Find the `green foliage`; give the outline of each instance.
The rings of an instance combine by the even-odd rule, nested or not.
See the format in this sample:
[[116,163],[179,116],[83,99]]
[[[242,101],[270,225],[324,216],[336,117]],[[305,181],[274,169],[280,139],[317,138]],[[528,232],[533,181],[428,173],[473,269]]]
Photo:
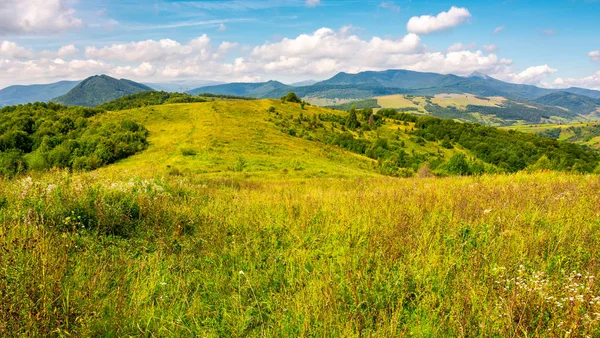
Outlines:
[[147,91],[125,96],[113,101],[98,106],[98,108],[110,111],[116,111],[137,108],[148,106],[157,105],[178,103],[207,102],[206,98],[183,93],[158,92],[154,91]]
[[546,137],[550,138],[557,139],[559,138],[562,132],[562,129],[560,128],[552,128],[554,129],[549,129],[545,130],[536,134],[541,137]]
[[282,101],[285,102],[298,103],[302,103],[302,100],[293,92],[289,92],[289,93],[281,98]]
[[551,170],[553,166],[549,158],[545,155],[542,155],[537,161],[537,162],[527,168],[530,171],[538,171]]
[[42,170],[54,167],[90,170],[109,164],[138,152],[146,147],[147,130],[142,126],[132,121],[124,120],[119,123],[99,123],[89,118],[103,111],[99,109],[61,106],[53,103],[36,103],[25,105],[5,107],[0,110],[0,171],[3,175],[10,176],[24,172],[28,168],[34,170]]
[[448,138],[452,143],[456,143],[469,150],[480,160],[511,172],[517,172],[536,162],[541,156],[546,155],[552,163],[552,169],[561,171],[574,170],[585,172],[592,172],[600,160],[600,155],[592,150],[573,144],[513,131],[506,131],[491,127],[468,123],[460,123],[452,120],[429,117],[420,117],[415,125],[417,129],[414,134],[428,141],[440,141]]
[[361,125],[357,118],[357,114],[356,109],[354,106],[352,106],[349,111],[346,123],[346,126],[351,129],[355,129],[360,127]]

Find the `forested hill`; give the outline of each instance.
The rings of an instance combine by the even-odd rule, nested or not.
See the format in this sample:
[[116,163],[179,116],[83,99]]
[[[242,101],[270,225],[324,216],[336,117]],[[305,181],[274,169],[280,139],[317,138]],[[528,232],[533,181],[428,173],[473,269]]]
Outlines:
[[145,85],[124,79],[120,80],[104,75],[90,77],[81,82],[66,94],[52,100],[53,102],[69,106],[79,106],[94,107],[104,103],[109,102],[124,96],[145,91],[151,91],[153,89]]

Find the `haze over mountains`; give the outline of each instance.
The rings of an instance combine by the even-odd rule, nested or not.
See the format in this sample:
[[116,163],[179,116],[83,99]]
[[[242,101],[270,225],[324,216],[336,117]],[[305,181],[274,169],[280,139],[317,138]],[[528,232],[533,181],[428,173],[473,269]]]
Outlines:
[[54,83],[48,84],[24,85],[14,85],[0,90],[0,107],[27,103],[32,102],[45,102],[64,94],[74,88],[80,81],[62,81]]
[[500,96],[516,100],[530,101],[551,93],[562,91],[580,95],[585,95],[595,99],[600,98],[600,91],[577,88],[569,88],[560,90],[541,88],[531,85],[514,84],[501,81],[480,73],[475,73],[467,77],[410,71],[406,70],[388,70],[378,72],[370,71],[352,74],[342,72],[327,80],[319,82],[309,86],[297,87],[289,86],[276,81],[271,81],[260,83],[235,83],[197,88],[188,93],[194,94],[204,92],[208,93],[238,95],[260,98],[275,98],[284,95],[286,91],[294,91],[300,96],[305,97],[309,96],[327,98],[341,98],[362,99],[381,95],[396,94],[431,95],[446,93],[467,93],[484,96]]
[[[204,93],[241,96],[256,98],[278,98],[293,90],[299,97],[308,98],[343,99],[363,99],[392,94],[407,94],[423,96],[430,96],[438,94],[461,94],[466,93],[486,97],[496,96],[522,102],[528,102],[540,105],[564,108],[578,114],[585,114],[593,112],[600,107],[600,91],[579,88],[555,89],[542,88],[531,85],[514,84],[501,81],[480,73],[474,73],[468,77],[401,70],[388,70],[384,71],[368,71],[355,74],[339,73],[331,78],[320,82],[308,81],[289,85],[276,81],[253,83],[238,83],[216,84],[210,81],[199,81],[195,83],[211,84],[188,90],[187,93],[194,95]],[[39,101],[52,101],[68,105],[96,106],[127,95],[149,90],[182,91],[192,83],[155,84],[147,85],[124,79],[118,80],[105,75],[91,77],[81,82],[66,81],[45,85],[19,86],[11,86],[0,91],[0,106]]]

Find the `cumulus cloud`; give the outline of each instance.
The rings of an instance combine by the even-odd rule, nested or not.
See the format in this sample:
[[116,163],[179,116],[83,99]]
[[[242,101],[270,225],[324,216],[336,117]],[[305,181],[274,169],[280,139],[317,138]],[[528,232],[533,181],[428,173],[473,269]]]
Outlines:
[[76,56],[78,53],[79,55],[79,49],[77,48],[72,44],[64,46],[63,46],[59,49],[57,53],[59,57],[64,59]]
[[418,17],[412,17],[408,22],[407,27],[408,33],[420,34],[424,35],[439,31],[447,30],[467,22],[471,17],[469,10],[465,8],[458,8],[453,6],[448,12],[440,12],[437,16],[425,15]]
[[515,83],[524,84],[528,84],[539,85],[543,83],[543,80],[553,73],[557,72],[557,70],[545,64],[545,65],[534,66],[530,67],[519,73],[496,74],[496,77],[503,80]]
[[5,86],[22,83],[46,83],[61,80],[79,80],[94,74],[105,73],[111,71],[111,66],[103,61],[93,60],[78,60],[66,61],[58,58],[54,59],[43,58],[38,60],[21,61],[17,60],[0,60],[0,72],[3,76],[0,79],[0,86]]
[[580,87],[592,89],[600,90],[600,71],[592,75],[587,77],[581,78],[560,78],[555,79],[552,83],[547,84],[547,86],[557,88]]
[[69,7],[66,1],[62,0],[2,0],[0,3],[0,34],[43,34],[60,32],[83,26],[83,21],[76,17],[76,13],[74,9]]
[[600,62],[600,50],[596,50],[589,52],[588,55],[591,59],[592,61],[596,62]]
[[176,60],[184,58],[188,56],[193,56],[200,60],[205,60],[211,57],[210,40],[207,35],[204,35],[192,40],[187,44],[182,45],[181,43],[170,39],[152,40],[148,40],[136,42],[132,42],[128,44],[114,44],[103,48],[87,47],[85,51],[86,57],[94,59],[111,60],[130,62],[147,62]]
[[20,46],[13,42],[7,41],[2,41],[0,44],[0,57],[4,58],[13,59],[27,59],[33,57],[33,52],[26,48]]

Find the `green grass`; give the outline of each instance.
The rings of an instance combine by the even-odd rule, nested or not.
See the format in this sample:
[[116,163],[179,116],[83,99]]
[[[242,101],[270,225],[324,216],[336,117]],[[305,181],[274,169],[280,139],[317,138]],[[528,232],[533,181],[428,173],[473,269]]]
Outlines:
[[[271,106],[281,115],[346,114],[311,106],[304,110],[297,104],[282,104],[280,100],[242,101],[237,100],[155,106],[94,116],[101,121],[136,120],[150,131],[147,150],[91,173],[71,173],[66,171],[36,172],[10,180],[0,179],[0,335],[23,336],[297,337],[420,336],[436,337],[473,336],[487,337],[544,336],[600,336],[600,285],[595,281],[600,267],[600,176],[547,172],[489,176],[397,179],[376,174],[374,160],[314,141],[284,133],[275,126]],[[438,152],[438,141],[417,145],[405,132],[415,125],[390,122],[365,137],[397,137],[406,142],[406,152]],[[464,149],[439,149],[446,158]]]
[[567,329],[574,336],[599,335],[600,287],[595,278],[599,266],[600,224],[598,212],[600,181],[598,176],[574,176],[548,173],[544,174],[438,179],[400,179],[384,178],[264,180],[189,176],[142,178],[97,172],[81,175],[58,172],[0,183],[0,247],[0,334],[23,336],[360,336],[565,336]]
[[219,176],[229,173],[241,155],[247,162],[244,175],[252,177],[265,177],[282,178],[292,176],[308,177],[321,176],[343,177],[361,175],[372,176],[374,161],[339,149],[288,135],[275,128],[269,120],[268,108],[272,106],[283,113],[297,116],[301,113],[308,115],[331,111],[308,105],[304,111],[299,105],[290,103],[283,104],[278,100],[262,100],[260,101],[223,101],[155,106],[131,110],[108,113],[98,118],[105,120],[114,120],[129,119],[142,123],[150,132],[149,140],[150,146],[146,151],[120,162],[115,166],[103,169],[109,171],[122,171],[128,174],[139,174],[152,176],[156,173],[163,173],[171,168],[195,174],[200,173]]

